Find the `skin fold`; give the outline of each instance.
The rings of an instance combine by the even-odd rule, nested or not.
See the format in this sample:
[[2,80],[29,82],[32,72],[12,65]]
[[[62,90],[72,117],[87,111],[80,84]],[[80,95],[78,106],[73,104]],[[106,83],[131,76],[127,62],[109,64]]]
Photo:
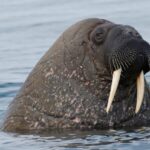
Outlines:
[[[144,95],[140,109],[138,113],[135,112],[137,96],[137,78],[143,69],[144,74],[149,71],[149,60],[150,46],[134,28],[126,25],[119,25],[103,19],[92,18],[81,21],[73,25],[64,32],[47,52],[40,60],[29,75],[19,92],[9,106],[2,126],[2,130],[12,132],[26,131],[24,132],[57,129],[83,129],[87,130],[92,129],[100,129],[117,128],[132,127],[149,126],[150,122],[150,94],[149,87],[145,79],[144,84]],[[118,86],[114,96],[113,101],[108,112],[106,111],[112,80],[113,72],[121,67],[122,70]]]

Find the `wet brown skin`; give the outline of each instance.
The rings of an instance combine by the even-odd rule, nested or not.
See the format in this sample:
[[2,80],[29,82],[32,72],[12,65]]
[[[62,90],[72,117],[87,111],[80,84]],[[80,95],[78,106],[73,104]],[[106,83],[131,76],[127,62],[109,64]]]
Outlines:
[[[92,46],[93,46],[90,40],[90,35],[97,26],[108,26],[108,28],[117,25],[108,21],[99,19],[86,19],[75,24],[65,31],[54,44],[41,59],[32,71],[20,90],[9,106],[2,128],[5,131],[13,132],[26,131],[26,132],[33,131],[60,129],[103,129],[114,128],[131,127],[148,126],[150,123],[150,94],[149,87],[146,82],[144,98],[144,101],[139,113],[135,115],[136,93],[136,82],[132,82],[128,84],[119,84],[113,104],[109,113],[106,113],[106,108],[111,84],[112,76],[111,72],[104,62],[104,51],[100,51],[99,55],[93,51]],[[103,43],[101,43],[101,48],[103,47]]]

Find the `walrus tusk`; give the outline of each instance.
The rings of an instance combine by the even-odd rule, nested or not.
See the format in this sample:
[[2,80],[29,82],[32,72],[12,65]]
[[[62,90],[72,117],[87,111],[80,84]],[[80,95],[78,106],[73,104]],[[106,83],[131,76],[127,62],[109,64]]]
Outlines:
[[115,95],[119,82],[121,74],[122,69],[121,68],[119,69],[114,71],[113,74],[112,82],[111,87],[110,93],[107,106],[106,111],[108,114],[111,105],[113,101]]
[[135,113],[138,113],[142,104],[144,95],[144,74],[142,70],[140,74],[137,78],[137,101],[136,106]]

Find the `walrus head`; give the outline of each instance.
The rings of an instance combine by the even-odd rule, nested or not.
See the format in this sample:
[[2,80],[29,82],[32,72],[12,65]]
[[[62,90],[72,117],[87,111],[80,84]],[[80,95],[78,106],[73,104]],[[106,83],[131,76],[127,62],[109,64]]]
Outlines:
[[103,58],[103,62],[108,70],[112,76],[112,82],[106,110],[108,114],[110,107],[113,101],[118,85],[119,84],[129,84],[135,82],[136,82],[137,86],[137,99],[135,112],[138,113],[140,109],[143,100],[144,92],[144,74],[149,71],[149,63],[150,46],[134,28],[130,26],[124,25],[114,24],[109,22],[104,25],[99,25],[95,27],[93,31],[89,34],[90,47],[95,54],[95,58],[99,58]]

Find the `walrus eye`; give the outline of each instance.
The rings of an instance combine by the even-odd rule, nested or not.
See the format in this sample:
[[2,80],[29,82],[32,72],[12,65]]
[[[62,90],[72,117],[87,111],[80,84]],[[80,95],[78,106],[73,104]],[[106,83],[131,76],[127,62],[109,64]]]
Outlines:
[[103,41],[104,37],[104,30],[100,29],[102,30],[98,30],[98,32],[96,32],[95,37],[95,42],[99,44],[100,43]]
[[97,29],[93,32],[91,36],[92,36],[92,38],[93,42],[97,44],[101,44],[104,40],[105,32],[105,30],[101,28],[99,28]]

